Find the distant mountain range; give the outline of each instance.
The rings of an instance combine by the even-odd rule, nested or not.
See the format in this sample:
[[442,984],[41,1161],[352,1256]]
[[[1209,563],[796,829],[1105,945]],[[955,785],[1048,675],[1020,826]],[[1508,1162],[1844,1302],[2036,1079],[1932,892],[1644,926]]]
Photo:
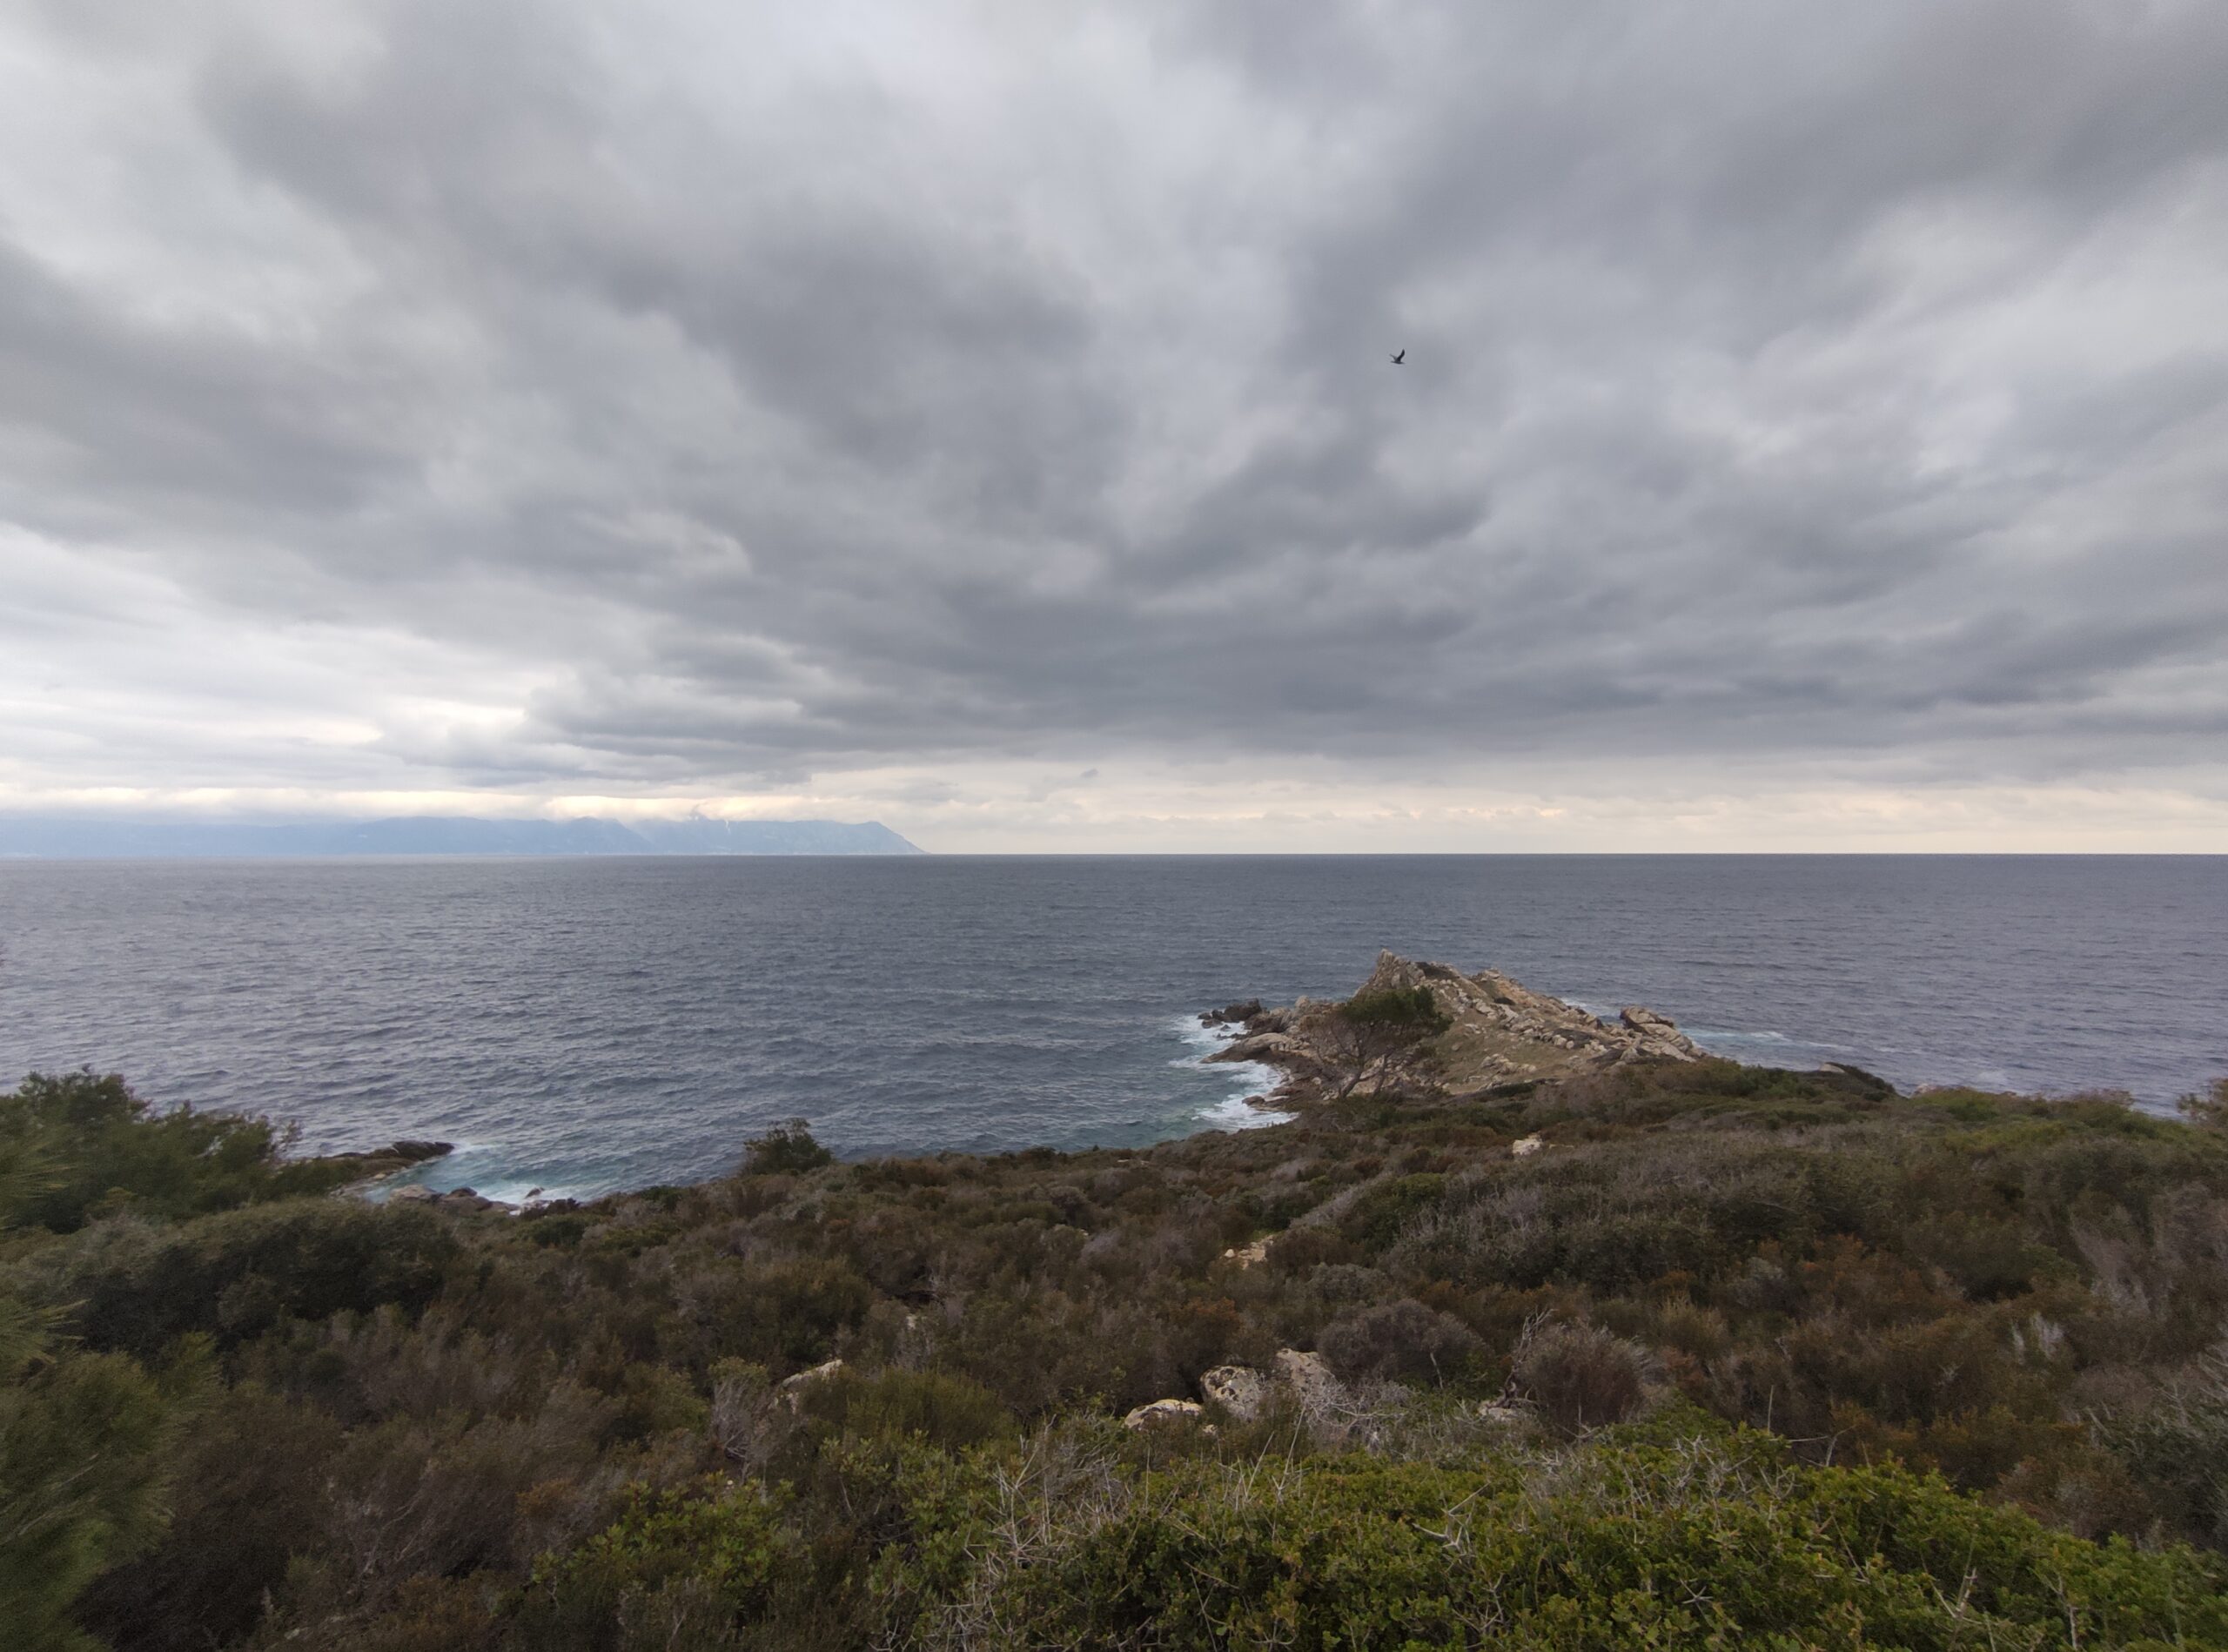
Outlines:
[[924,851],[877,822],[715,820],[697,818],[624,823],[594,817],[567,821],[482,819],[469,817],[398,817],[364,822],[274,825],[126,823],[0,816],[0,857],[69,858],[276,857],[382,856],[779,855],[915,855]]

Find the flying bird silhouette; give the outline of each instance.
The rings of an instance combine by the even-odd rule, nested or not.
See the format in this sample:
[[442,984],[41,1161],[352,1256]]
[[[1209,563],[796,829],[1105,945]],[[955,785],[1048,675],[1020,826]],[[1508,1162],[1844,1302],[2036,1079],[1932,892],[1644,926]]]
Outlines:
[[1405,361],[1406,350],[1404,346],[1400,351],[1392,355],[1390,359],[1392,365],[1404,365]]

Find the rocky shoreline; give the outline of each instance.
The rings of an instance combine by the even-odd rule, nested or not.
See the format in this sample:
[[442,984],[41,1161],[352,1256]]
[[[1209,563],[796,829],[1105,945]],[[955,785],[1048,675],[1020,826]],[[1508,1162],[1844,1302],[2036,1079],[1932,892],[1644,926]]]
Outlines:
[[1238,1029],[1231,1041],[1208,1061],[1261,1063],[1280,1073],[1278,1086],[1256,1105],[1281,1110],[1316,1103],[1343,1093],[1372,1094],[1412,1089],[1421,1084],[1456,1096],[1526,1081],[1545,1081],[1642,1061],[1700,1059],[1704,1053],[1666,1016],[1641,1005],[1626,1006],[1614,1024],[1488,968],[1469,975],[1445,964],[1413,961],[1385,950],[1355,997],[1425,993],[1446,1024],[1422,1043],[1415,1061],[1355,1079],[1339,1004],[1305,998],[1279,1008],[1249,1000],[1201,1013],[1205,1026]]

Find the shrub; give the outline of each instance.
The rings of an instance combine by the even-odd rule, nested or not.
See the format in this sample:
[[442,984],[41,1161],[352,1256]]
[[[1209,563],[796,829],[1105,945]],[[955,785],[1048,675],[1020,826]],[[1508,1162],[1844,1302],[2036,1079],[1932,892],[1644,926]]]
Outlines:
[[1384,1380],[1439,1385],[1471,1376],[1485,1345],[1459,1320],[1410,1299],[1348,1312],[1333,1320],[1319,1335],[1316,1346],[1339,1376],[1351,1380]]
[[[1807,1469],[1788,1467],[1770,1442],[1743,1435],[1726,1442],[1599,1446],[1536,1483],[1511,1461],[1454,1469],[1343,1457],[1262,1474],[1255,1466],[1191,1461],[1094,1495],[1006,1490],[1003,1524],[980,1515],[963,1534],[975,1563],[914,1638],[935,1646],[997,1649],[1044,1646],[1637,1648],[1688,1646],[2016,1646],[2032,1649],[2158,1642],[2213,1646],[2228,1635],[2228,1571],[2185,1549],[2155,1552],[2073,1540],[1901,1469]],[[932,1552],[950,1513],[926,1510],[922,1551]]]
[[775,1125],[765,1133],[748,1141],[742,1171],[744,1174],[757,1175],[809,1172],[832,1163],[835,1156],[812,1136],[807,1119],[795,1118]]
[[861,1324],[875,1298],[871,1285],[842,1259],[795,1258],[758,1264],[728,1262],[690,1281],[688,1307],[705,1362],[732,1357],[792,1368],[825,1360],[837,1335]]
[[258,1205],[168,1229],[129,1217],[98,1223],[36,1258],[26,1279],[47,1300],[70,1304],[70,1321],[91,1346],[152,1355],[182,1333],[208,1332],[225,1345],[259,1334],[284,1316],[309,1320],[393,1304],[413,1313],[432,1299],[460,1246],[438,1215],[421,1209],[323,1199]]
[[2098,1429],[2104,1441],[2149,1486],[2177,1532],[2216,1548],[2228,1550],[2228,1349],[2204,1360],[2193,1376],[2174,1384],[2156,1403],[2131,1415],[2105,1420]]
[[126,1559],[159,1532],[162,1516],[159,1452],[169,1421],[164,1396],[152,1379],[132,1360],[112,1355],[65,1355],[33,1372],[0,1371],[0,1622],[7,1630],[6,1645],[30,1652],[96,1652],[95,1644],[77,1628],[73,1615],[74,1601],[104,1567]]
[[534,1567],[520,1620],[533,1645],[610,1652],[641,1638],[640,1631],[655,1623],[673,1645],[701,1645],[762,1608],[786,1547],[775,1501],[757,1486],[732,1486],[715,1478],[675,1492],[636,1486],[621,1518],[569,1553],[546,1556]]
[[83,1613],[86,1622],[122,1652],[195,1652],[246,1634],[260,1618],[266,1595],[282,1589],[291,1555],[301,1553],[320,1524],[330,1463],[339,1445],[341,1427],[330,1417],[279,1397],[252,1381],[220,1392],[199,1407],[165,1455],[162,1478],[170,1487],[171,1518],[159,1542],[148,1552],[103,1577],[89,1593]]
[[846,1370],[806,1388],[800,1408],[809,1420],[871,1440],[894,1443],[912,1439],[952,1451],[1013,1436],[1016,1424],[995,1393],[965,1377],[942,1372],[888,1369],[866,1376]]
[[1572,1437],[1591,1428],[1627,1421],[1638,1414],[1646,1401],[1651,1362],[1646,1349],[1591,1325],[1550,1324],[1527,1332],[1512,1361],[1512,1380],[1558,1432]]
[[182,1108],[158,1113],[116,1075],[96,1075],[89,1070],[54,1076],[31,1073],[12,1095],[0,1096],[0,1138],[33,1153],[42,1163],[42,1173],[17,1183],[0,1214],[0,1225],[16,1223],[70,1233],[101,1214],[125,1210],[167,1219],[211,1212],[263,1200],[326,1190],[359,1176],[360,1167],[337,1160],[284,1161],[279,1154],[291,1138],[266,1118]]
[[1405,1175],[1371,1185],[1360,1192],[1340,1220],[1340,1229],[1367,1254],[1376,1254],[1386,1248],[1418,1213],[1433,1208],[1442,1197],[1446,1185],[1446,1177],[1434,1172]]
[[1327,1226],[1291,1228],[1271,1241],[1265,1257],[1270,1270],[1280,1274],[1303,1274],[1318,1266],[1347,1264],[1355,1261],[1359,1254],[1355,1246],[1339,1231]]
[[2193,1124],[2216,1130],[2228,1130],[2228,1076],[2213,1081],[2202,1097],[2193,1094],[2183,1098],[2178,1105],[2183,1115]]

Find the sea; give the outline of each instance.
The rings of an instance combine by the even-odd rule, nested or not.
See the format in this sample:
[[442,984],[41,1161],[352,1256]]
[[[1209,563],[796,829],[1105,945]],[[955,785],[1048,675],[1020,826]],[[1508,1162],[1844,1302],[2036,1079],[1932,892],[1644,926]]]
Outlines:
[[1233,1000],[1344,997],[1367,975],[1380,948],[1472,969],[1490,965],[1602,1013],[1641,1003],[1668,1014],[1712,1051],[1792,1069],[1852,1063],[1907,1087],[1962,1084],[2061,1094],[2115,1089],[2159,1111],[2228,1071],[2228,857],[1710,856],[800,857],[0,862],[0,1088],[30,1071],[117,1071],[152,1103],[250,1111],[294,1125],[303,1152],[437,1137],[458,1146],[417,1177],[501,1198],[580,1196],[718,1175],[768,1125],[798,1117],[841,1155],[1143,1145],[1198,1131],[1252,1128],[1276,1118],[1252,1103],[1273,1078],[1260,1068],[1205,1062],[1218,1043],[1198,1013]]

